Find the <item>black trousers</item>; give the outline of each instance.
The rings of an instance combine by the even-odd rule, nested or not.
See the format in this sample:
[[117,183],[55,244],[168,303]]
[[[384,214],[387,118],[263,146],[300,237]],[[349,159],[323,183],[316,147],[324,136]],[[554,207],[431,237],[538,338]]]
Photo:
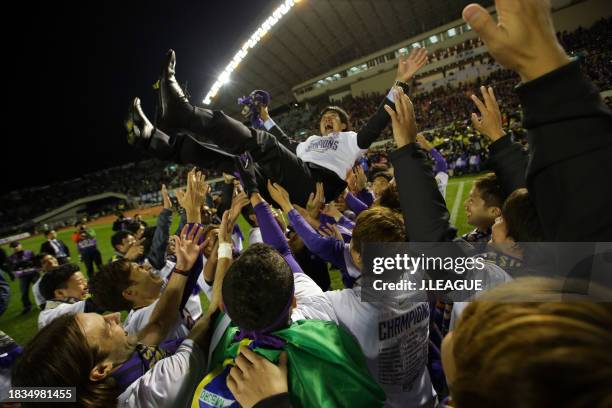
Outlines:
[[97,251],[86,252],[81,254],[81,258],[86,267],[88,277],[91,278],[94,274],[94,263],[98,271],[100,271],[102,267],[102,261],[101,254],[98,249]]
[[192,164],[202,168],[215,169],[229,173],[234,173],[234,158],[246,151],[250,152],[256,164],[256,177],[260,192],[267,201],[272,202],[267,191],[267,183],[268,179],[281,185],[289,192],[292,202],[305,207],[310,193],[315,191],[317,181],[324,183],[326,201],[333,201],[346,187],[346,182],[330,170],[301,160],[290,150],[278,141],[275,136],[265,131],[250,128],[220,111],[213,111],[207,125],[202,127],[197,134],[182,130],[169,136],[158,130],[149,145],[149,151],[159,158],[183,164]]
[[29,289],[31,284],[35,283],[39,277],[39,273],[34,273],[20,277],[19,278],[19,282],[21,294],[21,299],[24,309],[30,309],[32,305],[30,300],[29,295],[30,290]]

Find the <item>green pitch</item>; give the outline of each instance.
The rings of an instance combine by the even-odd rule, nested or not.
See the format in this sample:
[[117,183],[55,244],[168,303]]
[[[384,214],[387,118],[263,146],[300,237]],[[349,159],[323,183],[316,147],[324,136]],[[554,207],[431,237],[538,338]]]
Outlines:
[[[12,337],[20,344],[25,344],[35,335],[37,328],[38,309],[34,306],[32,311],[26,315],[20,315],[22,308],[18,279],[9,282],[11,294],[8,308],[0,318],[0,329]],[[467,232],[472,228],[466,223],[466,217],[462,202],[467,198],[475,176],[451,178],[447,187],[446,198],[449,211],[460,234]],[[103,262],[108,262],[114,252],[110,244],[110,238],[113,233],[112,228],[112,223],[92,227],[97,234],[98,247],[102,254]],[[70,248],[73,262],[78,262],[78,253],[75,245],[71,239],[72,229],[68,229],[58,232],[58,238],[65,242]],[[45,240],[45,236],[37,236],[21,241],[24,248],[38,253],[41,243]],[[342,288],[340,273],[335,269],[331,271],[332,287],[336,289]],[[245,236],[248,236],[249,226],[241,216],[239,224]],[[178,225],[178,217],[175,214],[171,230],[173,234]],[[144,220],[150,225],[155,225],[156,217],[151,217]],[[203,306],[205,309],[208,305],[206,297],[201,295]],[[13,252],[6,244],[4,248],[9,255]],[[85,265],[81,264],[82,270],[85,275]],[[33,296],[30,289],[30,298],[33,303]],[[8,279],[5,273],[4,277]]]

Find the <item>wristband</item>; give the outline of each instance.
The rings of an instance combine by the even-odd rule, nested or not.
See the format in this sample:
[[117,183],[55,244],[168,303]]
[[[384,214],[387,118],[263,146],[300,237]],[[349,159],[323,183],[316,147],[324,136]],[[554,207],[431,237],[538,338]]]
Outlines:
[[174,267],[173,272],[183,276],[189,276],[189,271],[181,270],[183,269],[177,268],[175,265],[175,269]]
[[224,258],[232,259],[233,258],[232,253],[233,253],[232,248],[232,244],[230,243],[221,243],[219,244],[218,253],[218,257],[219,259]]

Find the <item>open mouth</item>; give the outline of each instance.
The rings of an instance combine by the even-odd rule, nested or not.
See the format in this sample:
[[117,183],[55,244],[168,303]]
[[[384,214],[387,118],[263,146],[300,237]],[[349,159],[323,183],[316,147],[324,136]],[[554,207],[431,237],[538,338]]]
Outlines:
[[327,124],[325,125],[325,129],[328,133],[329,132],[333,131],[333,125],[331,124]]

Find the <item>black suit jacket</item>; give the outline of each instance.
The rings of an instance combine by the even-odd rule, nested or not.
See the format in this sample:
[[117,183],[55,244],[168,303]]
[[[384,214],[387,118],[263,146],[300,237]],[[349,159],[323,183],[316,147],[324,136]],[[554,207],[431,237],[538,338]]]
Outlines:
[[[56,257],[56,253],[54,248],[48,240],[41,244],[40,251],[41,253],[45,253],[50,254]],[[70,253],[69,249],[65,243],[57,238],[57,242],[62,246],[64,251],[68,257],[70,257]]]

